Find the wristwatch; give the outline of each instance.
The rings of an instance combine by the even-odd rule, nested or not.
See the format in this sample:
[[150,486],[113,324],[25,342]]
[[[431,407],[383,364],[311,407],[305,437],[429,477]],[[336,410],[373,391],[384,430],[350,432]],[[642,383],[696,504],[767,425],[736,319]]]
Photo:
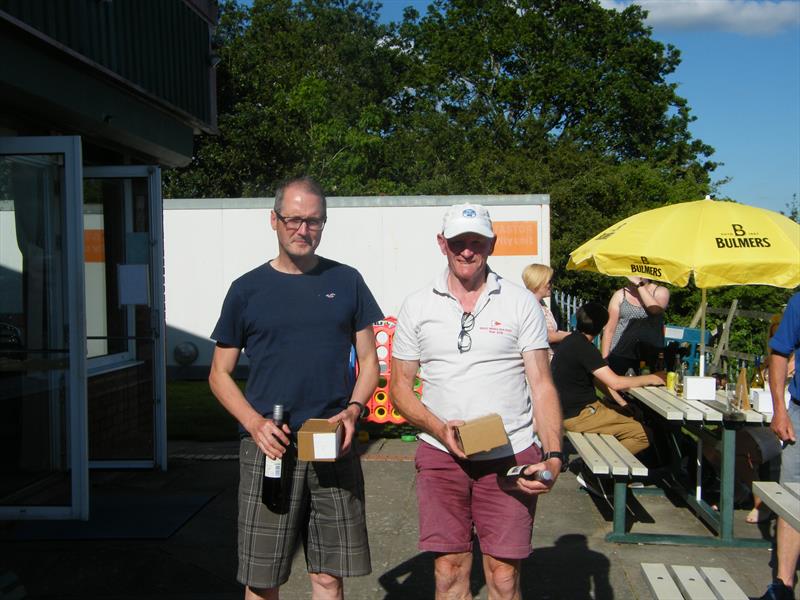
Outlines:
[[542,460],[545,461],[551,458],[557,458],[561,460],[564,465],[567,461],[567,457],[565,453],[561,451],[549,451],[544,454]]
[[351,400],[347,403],[346,408],[351,405],[355,405],[359,407],[360,411],[359,419],[363,419],[369,414],[369,410],[363,403],[353,400]]

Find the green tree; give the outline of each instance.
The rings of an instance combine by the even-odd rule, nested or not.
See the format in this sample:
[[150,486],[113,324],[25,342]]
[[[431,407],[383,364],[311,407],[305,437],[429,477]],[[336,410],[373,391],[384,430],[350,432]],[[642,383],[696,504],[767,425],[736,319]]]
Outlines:
[[[191,166],[165,175],[168,197],[228,197],[270,195],[281,178],[302,173],[314,174],[333,195],[550,193],[552,230],[551,258],[561,290],[604,302],[621,280],[564,270],[569,252],[604,228],[629,215],[665,204],[698,199],[712,191],[713,149],[689,134],[693,117],[687,103],[666,80],[681,64],[678,48],[655,41],[644,21],[646,12],[635,4],[620,12],[605,9],[595,0],[435,0],[423,15],[409,8],[400,24],[380,25],[376,3],[364,0],[254,0],[251,5],[224,0],[218,32],[219,135],[199,137]],[[688,321],[699,301],[697,289],[674,290],[671,311],[675,322]],[[752,303],[779,307],[783,296],[773,289],[774,296],[753,296]],[[744,298],[755,292],[738,287],[730,292]]]
[[317,0],[255,0],[250,8],[231,0],[222,1],[218,38],[220,62],[218,67],[219,135],[199,137],[191,166],[166,176],[166,195],[190,197],[234,197],[272,194],[277,181],[301,173],[313,174],[325,182],[328,190],[355,189],[358,182],[369,179],[372,167],[371,156],[382,142],[382,134],[389,112],[381,102],[392,94],[398,53],[381,43],[388,29],[378,24],[376,5],[371,1]]
[[423,17],[409,10],[398,31],[397,46],[413,57],[402,94],[394,99],[398,110],[397,130],[419,131],[420,123],[430,123],[433,133],[448,125],[478,152],[494,146],[506,152],[540,154],[555,145],[565,144],[619,160],[651,160],[678,168],[706,173],[715,164],[699,161],[714,150],[691,136],[687,127],[693,119],[686,102],[665,79],[679,64],[679,51],[650,38],[651,30],[642,23],[646,13],[635,4],[620,12],[604,9],[594,0],[436,0]]

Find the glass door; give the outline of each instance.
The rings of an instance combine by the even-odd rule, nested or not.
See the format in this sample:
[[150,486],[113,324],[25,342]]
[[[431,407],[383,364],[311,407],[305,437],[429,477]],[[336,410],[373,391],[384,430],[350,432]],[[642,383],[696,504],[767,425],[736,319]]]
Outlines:
[[88,518],[88,479],[85,335],[83,277],[81,147],[79,136],[61,137],[0,137],[0,518]]
[[85,298],[88,318],[86,324],[86,357],[88,369],[88,429],[90,467],[143,468],[157,466],[166,470],[166,424],[165,385],[162,216],[160,170],[152,166],[84,167],[84,192],[83,203]]

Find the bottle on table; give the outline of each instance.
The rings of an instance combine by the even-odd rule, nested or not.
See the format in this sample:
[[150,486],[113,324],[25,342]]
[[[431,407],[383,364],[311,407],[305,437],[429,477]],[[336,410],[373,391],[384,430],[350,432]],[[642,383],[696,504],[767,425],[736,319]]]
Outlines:
[[[683,396],[684,389],[685,379],[687,371],[687,364],[681,361],[678,371],[676,375],[675,384],[675,393],[679,396]],[[677,357],[676,360],[680,360]]]
[[753,375],[750,381],[750,389],[765,389],[765,381],[763,371],[761,364],[761,356],[756,356]]
[[663,351],[658,351],[657,357],[654,368],[654,372],[657,373],[666,372],[666,365]]
[[[272,459],[265,455],[265,467],[262,488],[262,501],[269,510],[278,513],[282,513],[288,511],[288,501],[291,484],[292,465],[291,456],[292,447],[290,443],[283,456]],[[278,428],[282,427],[284,418],[284,409],[283,405],[278,404],[273,406],[272,420]]]
[[736,398],[737,406],[740,411],[750,410],[749,391],[747,376],[747,372],[744,363],[740,363],[740,367],[736,381]]
[[639,374],[641,375],[645,375],[650,374],[650,370],[646,362],[646,361],[641,360],[643,361],[640,361],[639,370]]

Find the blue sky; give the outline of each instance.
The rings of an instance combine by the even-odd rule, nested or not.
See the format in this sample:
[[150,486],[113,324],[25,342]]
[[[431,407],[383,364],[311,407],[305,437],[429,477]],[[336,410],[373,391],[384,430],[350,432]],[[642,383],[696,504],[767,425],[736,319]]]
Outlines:
[[[692,135],[715,148],[714,161],[725,163],[711,175],[714,181],[730,178],[730,182],[719,187],[718,195],[730,197],[742,203],[785,212],[795,193],[800,203],[800,0],[757,1],[753,0],[639,0],[640,4],[650,11],[648,22],[657,41],[672,44],[681,50],[682,63],[669,80],[678,84],[678,94],[687,99],[696,120],[691,127]],[[403,8],[412,5],[423,15],[429,0],[382,0],[383,21],[401,20]],[[600,0],[608,8],[625,8],[630,0]]]

